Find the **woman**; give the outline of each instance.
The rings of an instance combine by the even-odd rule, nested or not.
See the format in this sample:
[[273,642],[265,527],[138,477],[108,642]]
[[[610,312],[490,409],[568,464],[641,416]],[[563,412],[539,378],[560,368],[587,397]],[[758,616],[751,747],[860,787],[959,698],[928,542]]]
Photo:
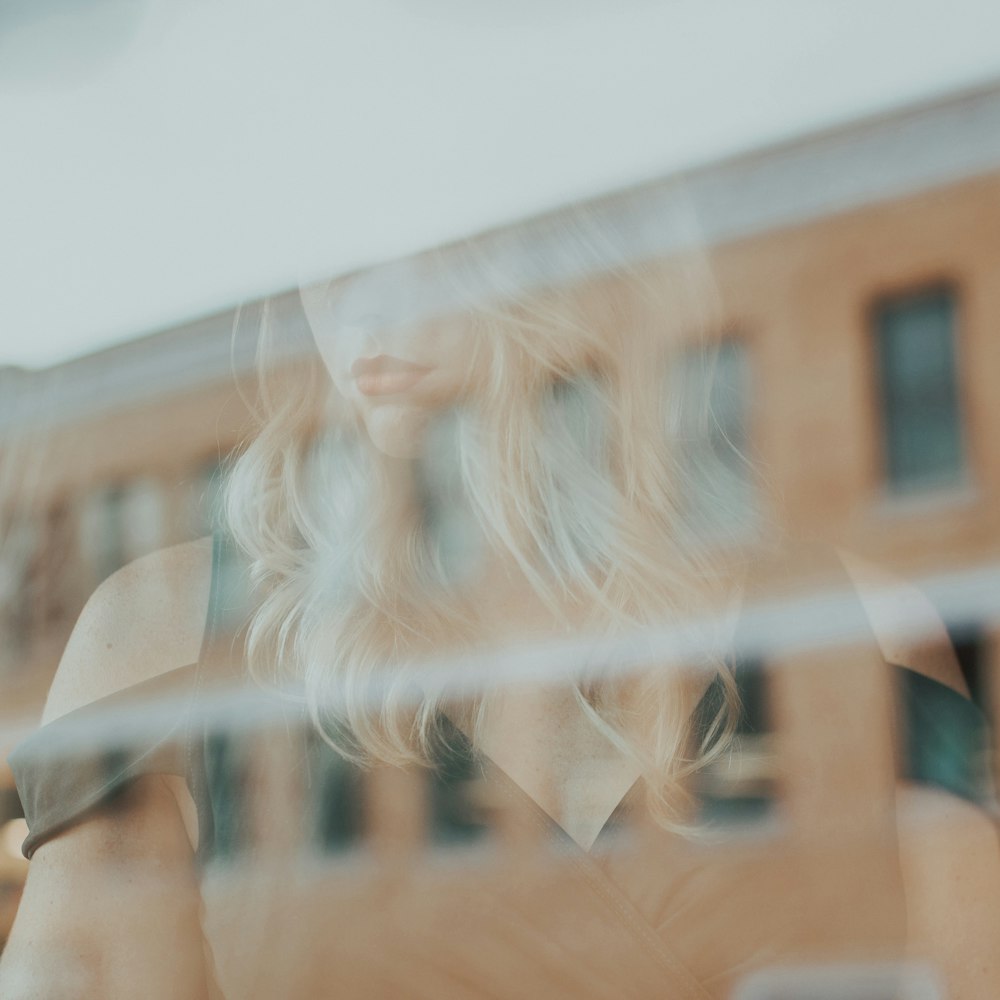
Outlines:
[[[0,975],[5,996],[209,996],[222,985],[227,996],[730,996],[755,970],[832,955],[867,962],[927,954],[939,926],[964,928],[937,954],[957,995],[986,998],[999,980],[982,944],[996,926],[997,864],[989,824],[931,769],[910,769],[926,796],[959,818],[964,851],[928,852],[921,838],[895,832],[889,757],[866,761],[848,732],[822,725],[806,742],[803,790],[783,836],[720,845],[705,837],[696,776],[730,747],[739,709],[728,657],[736,607],[761,571],[706,540],[698,516],[706,479],[724,496],[724,465],[688,447],[706,410],[704,387],[672,377],[715,321],[714,292],[704,260],[642,261],[643,236],[612,211],[574,213],[300,292],[317,350],[311,380],[273,389],[265,334],[261,353],[266,421],[229,475],[225,531],[250,561],[256,588],[242,649],[218,628],[221,545],[195,541],[131,565],[100,587],[77,624],[50,696],[41,732],[13,758],[31,824],[32,875]],[[374,776],[366,807],[388,832],[376,866],[313,870],[293,848],[221,871],[211,866],[223,822],[207,749],[216,706],[301,762],[305,728]],[[854,646],[840,671],[783,670],[785,703],[808,707],[821,694],[832,713],[888,729],[886,661],[899,664],[918,705],[944,705],[960,729],[972,716],[950,646],[919,662],[892,629],[858,607],[843,620]],[[478,787],[503,849],[450,869],[431,862],[405,828],[423,800],[411,778],[464,756],[484,775]],[[273,692],[268,701],[241,702],[229,685],[249,676]],[[102,753],[82,753],[80,732],[116,726]],[[673,645],[641,644],[647,626],[666,628]],[[292,809],[282,817],[291,845],[304,819]],[[905,596],[929,622],[939,628],[917,596]],[[296,729],[296,693],[309,726]],[[115,708],[153,704],[125,718]],[[971,868],[977,888],[958,887]]]

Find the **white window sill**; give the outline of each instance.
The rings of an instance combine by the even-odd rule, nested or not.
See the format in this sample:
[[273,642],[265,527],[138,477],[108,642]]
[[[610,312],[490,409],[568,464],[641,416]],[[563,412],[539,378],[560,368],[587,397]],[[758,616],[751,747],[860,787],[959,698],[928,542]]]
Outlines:
[[964,482],[952,486],[931,488],[900,493],[892,493],[885,491],[878,495],[872,506],[872,514],[879,520],[903,517],[919,517],[954,511],[962,511],[974,508],[985,499],[981,491],[973,482]]

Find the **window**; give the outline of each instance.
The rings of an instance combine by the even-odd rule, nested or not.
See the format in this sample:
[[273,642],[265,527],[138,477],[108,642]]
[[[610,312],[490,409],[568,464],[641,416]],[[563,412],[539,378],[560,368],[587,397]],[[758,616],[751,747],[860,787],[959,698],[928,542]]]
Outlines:
[[894,492],[908,492],[945,487],[962,481],[964,464],[954,341],[955,303],[953,294],[944,288],[884,301],[875,310],[875,329],[885,466],[889,488]]
[[713,349],[694,348],[680,360],[679,373],[682,380],[680,396],[681,411],[677,416],[682,461],[687,473],[684,501],[689,526],[710,540],[743,539],[754,527],[756,516],[752,468],[748,458],[749,450],[748,412],[750,395],[749,365],[745,343],[733,338],[726,338]]
[[98,583],[109,576],[126,562],[123,522],[124,490],[120,485],[101,486],[85,495],[81,501],[79,515],[80,531],[79,535],[80,555],[91,572],[94,583]]
[[79,510],[80,536],[79,544],[80,554],[96,582],[103,580],[128,562],[154,551],[163,544],[166,515],[162,489],[154,479],[144,477],[124,482],[101,486],[84,497]]
[[36,555],[41,543],[39,524],[26,513],[10,513],[5,516],[5,531],[0,537],[0,673],[22,666],[27,660],[32,640],[32,609],[38,598],[37,562]]
[[250,599],[249,568],[230,538],[223,530],[223,520],[221,507],[225,473],[224,464],[214,460],[204,465],[196,474],[195,481],[197,507],[194,518],[194,534],[198,536],[219,533],[223,542],[218,551],[218,560],[213,564],[215,604],[213,608],[217,628],[234,630],[244,622]]
[[487,835],[488,829],[477,802],[477,791],[481,790],[482,772],[469,742],[451,724],[446,724],[445,731],[448,735],[443,742],[434,747],[434,765],[429,782],[431,835],[435,843],[454,847],[459,845],[474,843]]
[[310,732],[308,763],[310,770],[310,780],[313,842],[321,852],[330,853],[345,851],[360,844],[363,832],[363,773],[359,768],[346,760],[316,733]]
[[[768,676],[761,663],[755,660],[741,660],[734,664],[733,672],[740,698],[740,713],[731,750],[695,776],[695,792],[699,799],[701,819],[709,824],[744,824],[766,819],[774,805],[776,796],[777,765],[770,708],[771,693]],[[723,706],[721,687],[712,685],[697,713],[698,735],[703,736]]]
[[211,858],[224,862],[237,857],[247,846],[250,819],[249,798],[252,789],[250,781],[248,748],[246,742],[239,739],[234,732],[220,729],[209,733],[205,743],[205,770],[212,815]]

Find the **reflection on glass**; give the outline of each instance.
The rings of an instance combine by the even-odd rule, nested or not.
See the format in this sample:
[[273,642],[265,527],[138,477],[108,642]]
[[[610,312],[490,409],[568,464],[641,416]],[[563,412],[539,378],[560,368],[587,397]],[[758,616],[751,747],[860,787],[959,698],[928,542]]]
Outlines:
[[[867,424],[838,403],[870,385],[861,321],[848,351],[792,295],[769,301],[759,242],[707,253],[682,191],[671,185],[612,198],[296,290],[238,312],[233,357],[258,359],[236,392],[216,371],[198,373],[172,410],[162,400],[121,403],[122,452],[98,467],[65,431],[58,475],[36,512],[14,503],[0,558],[3,626],[40,665],[78,615],[38,732],[19,732],[10,760],[24,807],[33,873],[3,971],[38,968],[31,941],[81,940],[92,995],[149,995],[165,962],[174,994],[197,996],[212,982],[226,996],[725,998],[918,990],[945,980],[975,998],[968,957],[996,926],[997,856],[989,772],[995,601],[983,578],[930,579],[929,596],[905,580],[922,545],[934,566],[963,538],[965,569],[993,531],[989,516],[874,524],[863,472],[884,431],[893,488],[937,486],[964,468],[959,434],[953,299],[937,293],[886,302],[875,324],[883,404]],[[149,339],[150,350],[189,350],[210,327],[194,326]],[[53,897],[71,913],[73,929],[52,923]],[[96,420],[78,432],[103,443],[107,426]],[[913,955],[937,971],[907,980]],[[801,231],[790,260],[810,267]],[[169,948],[143,928],[172,927]],[[961,616],[938,609],[962,591]],[[81,921],[77,900],[99,901]],[[844,238],[822,228],[816,245]],[[959,945],[940,929],[962,927]]]

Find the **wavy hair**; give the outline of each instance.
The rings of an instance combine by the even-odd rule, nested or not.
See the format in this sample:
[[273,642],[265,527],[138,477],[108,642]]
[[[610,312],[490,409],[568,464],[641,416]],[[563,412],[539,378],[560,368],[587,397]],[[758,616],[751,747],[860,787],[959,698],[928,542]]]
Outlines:
[[[225,502],[227,529],[249,557],[259,596],[247,629],[247,660],[255,677],[303,683],[310,717],[325,740],[353,761],[429,764],[435,757],[444,714],[459,709],[421,679],[421,664],[475,648],[481,637],[479,609],[462,595],[479,558],[500,555],[514,566],[551,616],[579,633],[602,635],[626,628],[692,621],[733,584],[732,566],[690,526],[692,477],[680,430],[711,419],[704,387],[668,377],[681,352],[712,356],[704,331],[717,325],[716,294],[706,258],[690,252],[669,261],[635,260],[629,249],[633,236],[595,212],[576,209],[536,223],[420,256],[420,299],[435,314],[460,315],[478,365],[489,374],[474,398],[443,412],[429,429],[423,458],[400,462],[378,453],[334,389],[318,357],[299,364],[291,381],[272,360],[283,333],[265,302],[259,329],[260,430],[228,470]],[[681,829],[690,808],[689,775],[726,750],[739,707],[735,684],[719,650],[710,643],[705,657],[721,679],[725,698],[708,731],[694,734],[692,716],[701,691],[675,670],[645,670],[624,681],[587,680],[576,684],[575,694],[592,724],[640,766],[652,812],[664,826]],[[485,693],[460,718],[474,745],[490,707]],[[335,299],[344,281],[329,286]]]

